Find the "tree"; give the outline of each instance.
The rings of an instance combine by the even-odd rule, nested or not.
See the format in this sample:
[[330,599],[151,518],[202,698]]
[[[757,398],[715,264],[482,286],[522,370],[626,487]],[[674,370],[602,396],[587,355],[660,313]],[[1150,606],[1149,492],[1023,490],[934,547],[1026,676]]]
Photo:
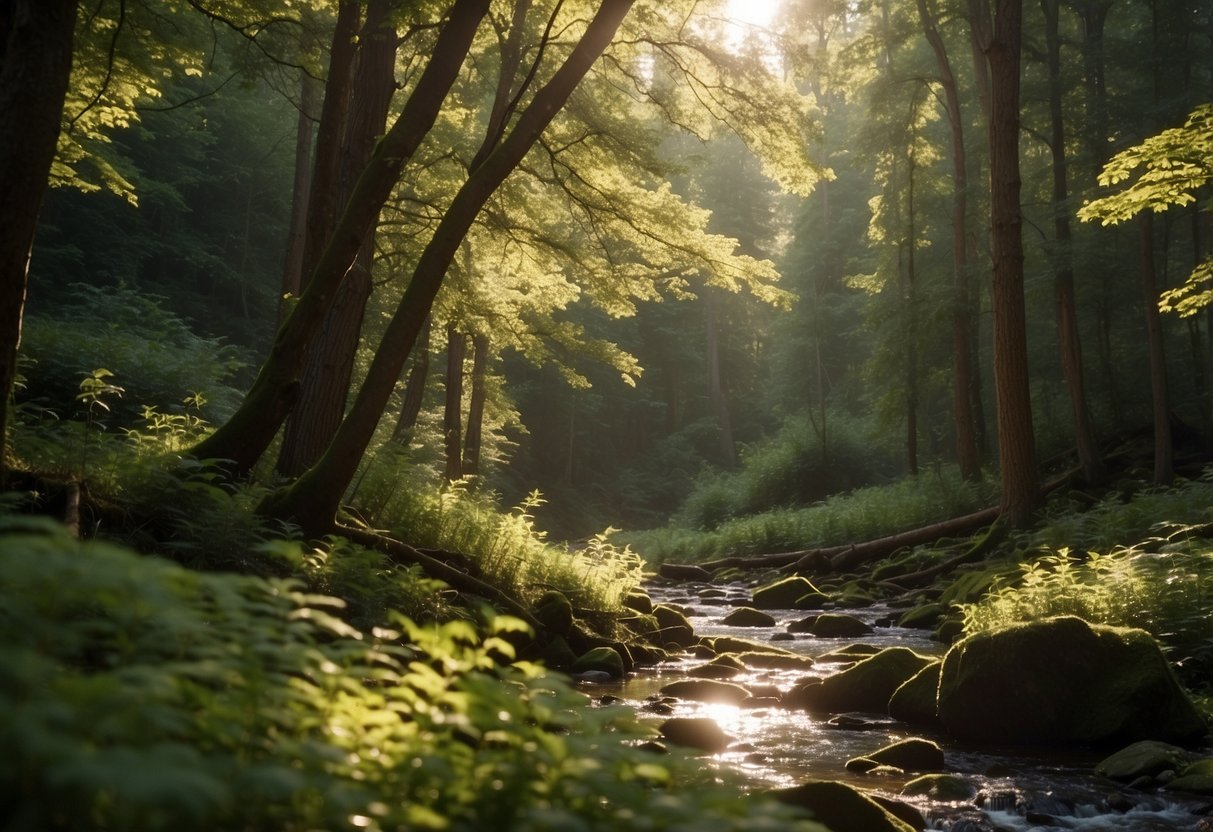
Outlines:
[[192,449],[194,457],[226,460],[233,476],[247,473],[264,452],[298,399],[299,377],[307,351],[332,298],[361,249],[362,244],[399,179],[402,170],[432,126],[469,49],[481,19],[487,11],[488,0],[455,0],[435,44],[433,53],[397,119],[383,137],[356,182],[343,212],[314,266],[304,292],[279,329],[270,352],[241,406],[226,423]]
[[59,135],[72,64],[77,4],[74,0],[0,0],[0,181],[5,185],[0,190],[0,488],[7,483],[8,404],[12,395],[27,285],[30,254],[40,205],[47,183]]
[[1025,526],[1042,501],[1037,468],[1027,356],[1019,166],[1019,103],[1022,0],[995,0],[993,20],[984,14],[972,20],[978,40],[989,64],[991,97],[989,132],[993,277],[993,305],[994,366],[1003,515],[1012,526]]

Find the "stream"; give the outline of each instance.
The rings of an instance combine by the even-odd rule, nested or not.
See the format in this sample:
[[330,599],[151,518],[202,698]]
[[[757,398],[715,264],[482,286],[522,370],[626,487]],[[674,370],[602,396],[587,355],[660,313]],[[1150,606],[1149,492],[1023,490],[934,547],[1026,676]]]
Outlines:
[[[664,700],[658,691],[707,660],[688,651],[657,667],[639,670],[621,681],[588,686],[585,691],[598,698],[617,697],[655,725],[673,716],[710,717],[735,740],[726,751],[704,759],[739,771],[758,788],[792,786],[810,780],[836,780],[912,804],[925,816],[928,828],[958,832],[1018,832],[1022,830],[1114,830],[1126,832],[1160,832],[1164,830],[1213,830],[1209,801],[1195,797],[1136,791],[1095,776],[1092,769],[1110,750],[967,747],[935,734],[873,714],[828,716],[777,707],[749,709],[728,705]],[[857,641],[878,647],[904,646],[924,655],[941,656],[947,647],[930,639],[927,631],[884,626],[903,611],[879,604],[861,609],[838,609],[874,626],[873,636],[833,639],[800,634],[787,641],[786,625],[809,614],[793,610],[767,610],[777,621],[776,627],[733,627],[719,622],[733,607],[748,604],[749,590],[743,585],[711,585],[690,582],[647,586],[655,604],[670,604],[686,612],[697,635],[744,637],[814,658]],[[903,785],[918,774],[861,775],[846,770],[846,761],[911,735],[933,740],[943,748],[948,772],[962,777],[977,789],[977,799],[953,802],[899,795]],[[730,680],[743,685],[773,685],[785,692],[805,677],[829,675],[841,666],[820,662],[810,670],[763,670],[744,673]],[[700,590],[726,589],[725,598],[700,598]]]

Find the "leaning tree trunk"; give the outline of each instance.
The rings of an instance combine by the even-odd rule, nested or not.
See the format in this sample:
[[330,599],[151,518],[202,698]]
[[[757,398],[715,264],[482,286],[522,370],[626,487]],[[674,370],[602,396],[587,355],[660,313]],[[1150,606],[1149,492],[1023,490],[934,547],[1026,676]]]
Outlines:
[[1052,194],[1056,251],[1054,255],[1054,281],[1059,345],[1063,374],[1068,389],[1075,434],[1075,443],[1080,465],[1087,483],[1097,483],[1102,479],[1103,465],[1093,434],[1087,401],[1078,322],[1073,266],[1065,139],[1062,100],[1059,24],[1059,0],[1040,0],[1045,19],[1047,59],[1049,75],[1050,144],[1052,159],[1053,189]]
[[331,236],[314,268],[298,303],[278,331],[270,353],[240,407],[226,423],[190,451],[192,457],[226,460],[229,472],[237,477],[248,472],[263,454],[297,400],[300,375],[308,348],[342,279],[349,270],[408,161],[431,128],[447,94],[459,73],[476,31],[488,8],[488,0],[456,0],[438,38],[430,59],[399,117],[376,145],[374,154],[361,174]]
[[[287,421],[277,467],[279,473],[292,477],[307,469],[324,452],[344,414],[366,306],[371,293],[375,229],[371,226],[352,267],[343,280],[318,334],[312,341],[302,375],[299,402]],[[371,0],[360,35],[352,88],[352,102],[342,145],[340,176],[336,182],[338,206],[347,200],[354,181],[370,159],[376,139],[383,133],[395,84],[395,67],[398,37],[388,19],[393,7],[392,0]]]
[[993,25],[983,40],[990,67],[991,87],[990,155],[993,282],[994,365],[1003,514],[1011,526],[1025,526],[1042,502],[1038,478],[1032,418],[1027,349],[1020,198],[1019,145],[1019,103],[1022,0],[997,0]]
[[338,433],[321,460],[288,488],[269,496],[260,506],[263,513],[299,522],[306,533],[322,533],[330,529],[338,507],[371,440],[407,356],[415,342],[446,273],[478,213],[497,188],[519,164],[614,35],[632,5],[632,0],[604,0],[576,46],[548,83],[539,90],[500,144],[476,167],[455,196],[418,261],[407,288],[387,328],[368,371],[367,377]]
[[29,261],[39,210],[60,132],[65,98],[71,72],[77,3],[73,0],[0,0],[0,203],[0,489],[7,483],[8,406],[13,391],[27,286]]

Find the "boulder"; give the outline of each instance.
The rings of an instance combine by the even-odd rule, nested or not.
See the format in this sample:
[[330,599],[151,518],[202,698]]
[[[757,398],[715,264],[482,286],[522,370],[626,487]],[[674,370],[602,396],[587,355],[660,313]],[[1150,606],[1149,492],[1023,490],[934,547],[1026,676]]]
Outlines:
[[808,596],[814,596],[822,594],[808,579],[797,576],[792,576],[761,587],[752,591],[752,605],[759,609],[794,609],[799,599]]
[[973,800],[977,793],[977,787],[957,775],[935,773],[922,775],[907,782],[899,793],[906,796],[923,796],[939,801],[961,802]]
[[622,602],[624,607],[644,615],[651,615],[654,605],[649,595],[643,591],[637,590],[631,590],[625,597]]
[[770,794],[783,803],[805,809],[813,819],[827,827],[832,832],[916,832],[913,826],[897,817],[873,800],[857,790],[842,783],[827,781],[805,783],[797,787],[775,790]]
[[814,660],[807,656],[790,654],[764,653],[747,651],[735,656],[745,667],[750,668],[769,670],[809,670],[815,665]]
[[773,627],[776,623],[775,618],[768,614],[752,607],[741,607],[732,611],[720,622],[726,626],[749,627]]
[[576,661],[577,657],[563,637],[558,635],[551,635],[543,646],[541,658],[546,666],[559,669],[571,667]]
[[676,681],[662,687],[660,691],[663,695],[674,696],[683,699],[708,703],[739,704],[750,696],[749,691],[740,685],[712,679],[686,679]]
[[612,647],[595,647],[578,657],[572,666],[571,671],[575,674],[581,674],[590,671],[605,672],[613,678],[622,678],[624,674],[624,664],[620,653]]
[[1187,765],[1190,755],[1181,748],[1171,744],[1147,740],[1143,740],[1134,743],[1107,757],[1096,765],[1095,773],[1101,777],[1128,783],[1142,776],[1153,777],[1167,770],[1179,771]]
[[939,684],[938,715],[946,731],[963,740],[1025,744],[1086,744],[1146,738],[1178,742],[1198,739],[1208,728],[1181,687],[1154,639],[1142,630],[1092,625],[1078,618],[1067,616],[1015,625],[966,637],[951,647],[943,660]]
[[652,639],[661,646],[672,644],[684,648],[693,646],[696,641],[696,637],[687,617],[677,610],[667,605],[658,605],[653,608],[652,614],[656,619],[660,629],[652,635]]
[[886,765],[913,772],[927,772],[940,771],[945,768],[943,750],[935,743],[921,738],[909,738],[885,746],[864,756],[865,758],[882,765]]
[[1213,759],[1201,759],[1182,768],[1175,779],[1166,784],[1165,789],[1189,792],[1207,796],[1213,794]]
[[889,715],[900,721],[915,725],[934,725],[938,722],[936,701],[941,662],[936,661],[921,670],[914,676],[895,690],[889,701],[888,708]]
[[835,713],[847,711],[865,711],[887,714],[890,699],[895,690],[933,661],[903,647],[894,647],[885,649],[836,674],[825,678],[822,683],[802,691],[805,707],[810,711]]
[[901,627],[917,629],[934,629],[947,613],[948,609],[945,605],[937,602],[931,602],[908,610],[899,617],[897,624]]
[[917,832],[921,832],[926,829],[926,819],[918,809],[908,803],[884,797],[874,793],[867,796],[896,818],[908,824]]
[[733,740],[712,719],[701,717],[676,717],[667,720],[660,725],[658,729],[663,738],[672,744],[696,749],[715,754],[724,750]]
[[836,613],[824,613],[817,616],[809,632],[820,638],[836,638],[855,637],[869,635],[874,632],[872,627],[854,616]]
[[552,590],[545,593],[536,604],[534,610],[534,616],[546,629],[560,636],[566,636],[572,626],[574,615],[572,605],[565,595],[558,591]]
[[882,648],[874,645],[859,643],[854,643],[817,656],[815,660],[819,663],[853,663],[879,652]]
[[762,642],[750,639],[728,636],[718,636],[711,640],[712,648],[718,653],[759,653],[771,655],[794,656],[798,655],[791,651]]
[[708,581],[712,580],[712,574],[700,566],[688,564],[662,563],[658,568],[658,574],[663,578],[670,580]]

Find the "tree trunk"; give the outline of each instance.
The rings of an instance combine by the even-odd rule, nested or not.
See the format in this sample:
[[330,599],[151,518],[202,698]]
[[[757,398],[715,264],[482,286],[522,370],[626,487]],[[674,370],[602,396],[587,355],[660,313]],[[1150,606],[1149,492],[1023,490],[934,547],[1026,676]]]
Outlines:
[[288,299],[298,298],[302,290],[305,250],[307,238],[307,210],[309,202],[313,168],[312,149],[316,120],[313,115],[318,97],[317,81],[306,73],[302,73],[299,109],[296,132],[295,165],[287,255],[285,260],[279,310],[279,324],[285,319],[288,307]]
[[971,390],[974,371],[971,292],[969,279],[967,209],[968,168],[964,136],[964,118],[957,84],[943,39],[938,29],[935,16],[928,7],[927,0],[917,0],[918,11],[925,35],[934,53],[949,123],[952,170],[952,209],[951,220],[953,291],[951,316],[953,355],[953,418],[957,459],[962,478],[971,481],[980,480],[981,472]]
[[40,207],[61,127],[65,97],[71,72],[77,3],[73,0],[0,0],[0,184],[0,298],[0,489],[7,484],[8,411],[14,385],[28,279],[28,265]]
[[516,121],[513,129],[470,175],[455,196],[418,261],[406,291],[394,313],[368,371],[367,377],[338,433],[321,460],[287,489],[270,496],[261,506],[262,512],[301,523],[309,533],[330,530],[335,512],[372,437],[409,351],[415,342],[453,258],[479,212],[496,189],[519,164],[614,35],[631,6],[633,0],[604,0],[579,42],[548,83],[542,87]]
[[447,324],[447,363],[445,384],[444,443],[446,458],[445,478],[448,483],[458,480],[462,477],[462,457],[461,453],[463,368],[466,351],[466,336],[458,332],[454,324]]
[[1081,343],[1078,325],[1072,254],[1072,239],[1068,198],[1067,165],[1062,100],[1059,24],[1059,0],[1040,0],[1045,19],[1047,61],[1049,76],[1050,143],[1052,161],[1053,189],[1052,193],[1056,250],[1053,257],[1054,281],[1060,356],[1074,423],[1077,455],[1086,481],[1093,484],[1100,482],[1103,475],[1103,464],[1093,435],[1086,396]]
[[709,399],[717,427],[717,434],[723,467],[734,468],[737,463],[736,451],[733,438],[730,413],[723,378],[720,337],[717,318],[718,314],[716,290],[705,286],[704,291],[706,326],[706,346],[709,382]]
[[1137,218],[1140,233],[1141,281],[1149,355],[1154,428],[1154,483],[1163,486],[1170,486],[1174,479],[1173,453],[1166,365],[1154,253],[1153,217],[1151,211],[1143,211]]
[[411,439],[412,433],[423,404],[425,387],[429,369],[430,357],[429,353],[431,320],[428,316],[424,323],[416,345],[411,352],[413,363],[405,383],[400,414],[392,436],[394,440],[407,446]]
[[906,344],[905,348],[906,392],[906,440],[907,470],[912,477],[919,473],[918,451],[918,421],[919,397],[917,341],[917,293],[915,263],[916,230],[915,225],[915,162],[912,146],[913,138],[912,134],[908,137],[912,147],[907,155],[907,233],[905,283],[905,328]]
[[993,272],[993,309],[994,365],[1003,514],[1013,527],[1025,526],[1041,503],[1033,429],[1027,353],[1018,146],[1022,0],[997,0],[993,27],[983,39],[990,66],[991,86],[990,159]]
[[469,404],[463,454],[463,475],[476,475],[480,473],[480,461],[483,436],[483,422],[487,393],[487,371],[490,343],[489,337],[484,334],[476,334],[473,338],[473,353],[472,386]]
[[227,460],[229,473],[237,477],[247,473],[262,455],[298,398],[299,378],[308,347],[339,284],[349,270],[407,162],[431,128],[447,94],[459,72],[479,24],[487,10],[489,0],[456,0],[424,72],[391,129],[377,144],[372,158],[359,176],[350,199],[299,300],[277,334],[270,353],[240,407],[226,423],[190,451],[194,457]]
[[[371,295],[375,229],[369,229],[354,263],[341,284],[317,337],[312,340],[302,375],[299,402],[287,421],[277,467],[279,473],[292,478],[307,469],[323,453],[344,416],[366,305]],[[374,150],[375,140],[383,133],[395,84],[395,65],[398,37],[388,20],[394,0],[371,0],[358,41],[350,110],[342,148],[337,205],[344,207],[359,172],[364,169]]]

